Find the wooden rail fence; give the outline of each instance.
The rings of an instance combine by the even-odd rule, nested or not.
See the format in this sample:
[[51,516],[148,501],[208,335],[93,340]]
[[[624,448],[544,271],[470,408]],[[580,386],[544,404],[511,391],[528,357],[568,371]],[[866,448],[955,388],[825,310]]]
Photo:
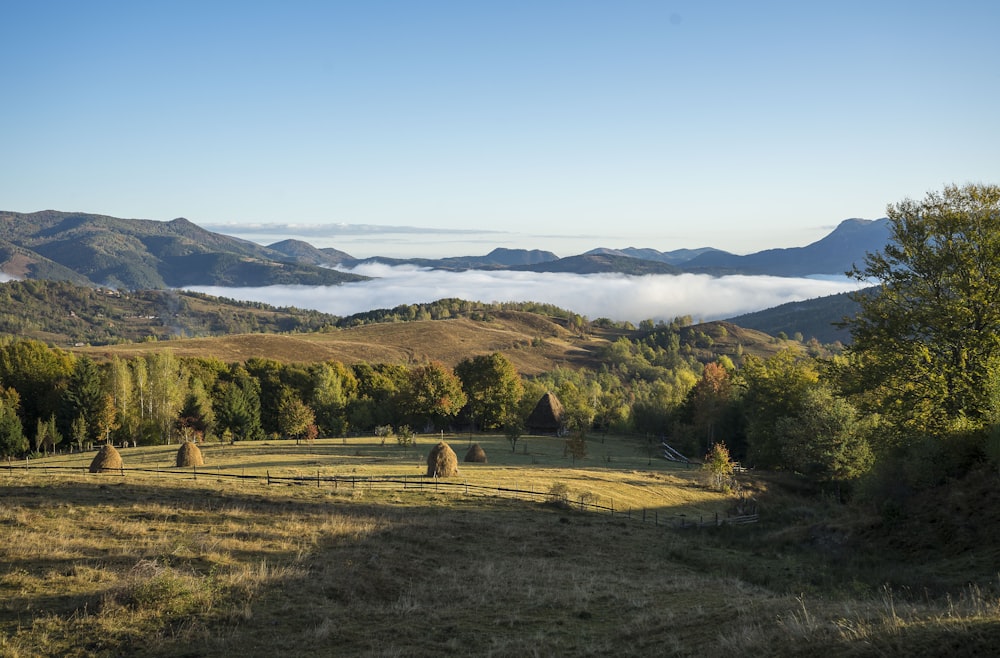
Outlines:
[[[616,508],[612,498],[607,506],[590,500],[586,496],[574,501],[567,496],[549,491],[526,490],[514,487],[480,485],[420,476],[359,476],[322,475],[317,471],[316,475],[273,475],[267,470],[264,475],[225,473],[205,468],[199,471],[197,467],[185,468],[120,468],[111,471],[112,475],[142,474],[166,477],[212,478],[246,482],[253,481],[268,485],[331,487],[335,490],[346,489],[421,491],[428,490],[447,491],[472,495],[505,497],[540,502],[550,502],[581,511],[607,514],[613,517],[621,517],[655,525],[682,528],[700,528],[727,525],[740,525],[759,521],[759,513],[737,515],[700,515],[697,520],[684,514],[660,514],[660,510],[650,509]],[[6,470],[11,475],[27,471],[51,473],[64,472],[103,476],[109,474],[90,474],[89,468],[39,464],[32,464],[27,460],[22,463],[8,462]]]

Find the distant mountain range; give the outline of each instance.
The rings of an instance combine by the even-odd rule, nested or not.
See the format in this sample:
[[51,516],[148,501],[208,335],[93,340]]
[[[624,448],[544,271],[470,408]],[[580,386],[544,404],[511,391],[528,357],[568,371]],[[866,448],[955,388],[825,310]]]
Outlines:
[[300,240],[285,240],[266,246],[202,229],[184,218],[165,222],[48,210],[34,213],[0,212],[0,272],[17,278],[63,280],[79,284],[133,290],[205,285],[236,287],[282,284],[333,285],[366,278],[333,269],[373,262],[453,270],[485,269],[545,272],[649,274],[678,274],[683,272],[785,276],[839,275],[862,263],[866,253],[882,250],[889,237],[888,220],[845,219],[830,235],[805,247],[768,250],[747,255],[737,255],[711,248],[683,249],[664,253],[650,248],[596,249],[584,254],[562,258],[548,251],[496,248],[487,255],[430,259],[355,258],[337,249],[315,247]]
[[366,278],[329,269],[247,241],[207,231],[182,218],[167,222],[117,218],[99,215],[53,211],[29,213],[0,212],[0,271],[15,278],[65,280],[80,284],[132,290],[155,289],[199,285],[238,286],[259,286],[277,284],[332,285]]

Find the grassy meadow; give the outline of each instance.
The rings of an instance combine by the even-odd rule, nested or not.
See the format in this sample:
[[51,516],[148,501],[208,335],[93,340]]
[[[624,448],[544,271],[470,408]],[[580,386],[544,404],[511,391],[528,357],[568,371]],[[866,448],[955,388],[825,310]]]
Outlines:
[[[744,475],[745,490],[760,502],[761,522],[753,525],[680,529],[671,520],[726,514],[737,499],[709,489],[702,472],[658,459],[646,443],[623,437],[589,437],[587,458],[574,462],[564,455],[561,439],[525,436],[512,452],[504,436],[444,436],[461,459],[471,441],[485,447],[487,464],[461,464],[457,483],[545,492],[556,488],[616,508],[615,514],[579,510],[542,495],[524,499],[436,487],[424,476],[426,454],[441,436],[418,436],[414,447],[373,438],[325,439],[310,445],[282,441],[202,446],[206,464],[195,472],[173,468],[177,445],[121,449],[126,469],[152,469],[153,473],[85,474],[93,453],[57,456],[0,469],[0,655],[7,656],[538,655],[985,655],[1000,644],[1000,606],[995,583],[969,580],[968,573],[996,574],[992,565],[964,566],[960,555],[948,563],[956,572],[942,581],[943,563],[901,565],[880,546],[851,543],[864,524],[830,499],[800,496],[777,480]],[[271,476],[384,477],[426,483],[407,488],[265,483]],[[640,509],[654,511],[661,523],[641,522]],[[920,588],[933,572],[940,575],[933,588]]]

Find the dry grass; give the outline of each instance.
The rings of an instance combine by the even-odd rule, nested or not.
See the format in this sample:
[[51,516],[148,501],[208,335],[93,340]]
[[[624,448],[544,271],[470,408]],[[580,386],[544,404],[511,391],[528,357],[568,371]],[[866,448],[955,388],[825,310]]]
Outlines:
[[[986,587],[960,587],[950,598],[921,600],[882,588],[855,595],[801,591],[795,585],[766,587],[732,575],[734,564],[781,571],[791,558],[738,548],[754,529],[730,528],[725,532],[683,531],[546,504],[425,489],[391,490],[265,485],[257,481],[231,482],[204,472],[195,479],[171,469],[175,446],[131,450],[128,464],[161,464],[174,475],[86,475],[86,456],[57,458],[81,466],[76,472],[0,471],[0,656],[225,655],[501,655],[963,655],[999,646],[1000,602]],[[500,452],[502,438],[475,437],[505,464],[466,464],[461,477],[565,488],[691,514],[724,506],[727,501],[702,486],[694,472],[663,465],[612,467],[629,452],[622,446],[610,463],[567,469],[534,438],[536,464],[516,462],[533,456]],[[377,441],[328,441],[296,448],[290,443],[213,446],[212,469],[398,472],[423,468],[419,453],[432,445],[427,438],[416,450],[380,453]]]
[[[705,486],[698,467],[687,468],[652,456],[650,444],[632,438],[613,436],[588,438],[588,458],[576,460],[575,467],[565,452],[565,440],[556,437],[528,435],[519,439],[515,453],[504,435],[471,435],[433,434],[416,436],[413,446],[384,445],[375,437],[320,439],[311,444],[296,445],[294,441],[241,442],[236,444],[208,443],[200,445],[207,466],[198,469],[199,478],[218,474],[284,477],[291,476],[358,478],[425,478],[428,454],[442,439],[459,452],[478,442],[490,457],[489,463],[463,462],[455,481],[481,487],[515,489],[539,493],[548,491],[556,481],[566,485],[571,503],[585,497],[586,501],[625,512],[646,508],[676,517],[683,513],[687,519],[711,516],[728,508],[729,498]],[[177,445],[120,449],[128,468],[174,471]],[[37,460],[35,466],[81,467],[89,462],[90,454],[78,453]]]
[[97,357],[116,355],[123,357],[146,353],[160,349],[169,349],[178,357],[215,357],[227,362],[242,361],[254,357],[270,358],[288,362],[313,362],[334,360],[349,364],[361,362],[410,364],[437,361],[453,366],[467,357],[501,351],[510,359],[521,374],[530,375],[550,371],[558,365],[595,366],[593,349],[608,342],[600,337],[581,338],[570,333],[557,323],[532,313],[502,312],[489,321],[475,321],[467,318],[368,325],[326,333],[292,334],[251,334],[124,345],[74,348],[74,350]]

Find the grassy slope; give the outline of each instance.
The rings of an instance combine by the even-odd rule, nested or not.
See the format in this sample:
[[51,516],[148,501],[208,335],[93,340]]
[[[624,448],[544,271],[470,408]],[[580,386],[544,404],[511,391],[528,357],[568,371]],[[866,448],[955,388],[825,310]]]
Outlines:
[[505,313],[490,322],[461,318],[367,325],[326,333],[272,335],[258,334],[235,335],[215,338],[174,340],[156,344],[140,344],[85,348],[80,351],[100,356],[107,354],[129,355],[145,353],[152,349],[169,349],[179,356],[213,356],[226,361],[237,361],[256,356],[286,361],[307,361],[336,360],[348,363],[360,362],[419,363],[431,360],[453,365],[470,356],[502,351],[512,360],[522,374],[533,374],[551,369],[556,365],[593,365],[592,347],[605,343],[600,337],[584,338],[575,337],[557,324],[530,313]]
[[[0,528],[0,652],[4,655],[497,655],[963,655],[985,654],[1000,641],[1000,606],[995,595],[955,578],[950,600],[843,578],[829,552],[807,547],[801,533],[826,517],[828,527],[838,518],[835,506],[808,504],[768,482],[755,483],[766,514],[761,524],[712,530],[683,530],[555,506],[423,488],[393,491],[233,482],[212,476],[220,472],[327,474],[419,474],[431,437],[423,437],[413,450],[381,445],[375,439],[325,440],[309,447],[280,442],[205,447],[206,466],[196,481],[186,474],[167,477],[0,471]],[[527,454],[510,452],[503,437],[475,437],[490,454],[490,465],[462,465],[461,481],[516,482],[541,489],[554,482],[674,514],[710,512],[729,503],[700,484],[696,472],[647,458],[646,446],[621,439],[589,440],[590,456],[575,467],[561,456],[560,441],[539,437],[526,437]],[[125,465],[170,468],[176,447],[124,449]],[[91,454],[51,458],[38,463],[86,466]],[[469,437],[447,437],[461,456]],[[937,565],[912,564],[915,578]],[[796,516],[815,518],[794,524]]]
[[[230,362],[255,357],[265,357],[288,362],[340,361],[349,364],[358,362],[415,363],[438,361],[453,366],[464,358],[499,351],[507,356],[522,375],[533,375],[552,370],[557,366],[594,368],[600,365],[599,350],[620,335],[620,331],[595,329],[592,334],[581,336],[568,331],[556,321],[534,313],[501,311],[488,321],[460,318],[367,325],[329,332],[292,334],[247,334],[198,339],[183,339],[152,343],[79,348],[75,351],[99,357],[112,355],[129,356],[168,348],[177,356],[214,357]],[[708,323],[696,327],[716,336],[712,347],[694,349],[699,358],[709,361],[719,354],[735,355],[740,348],[747,354],[768,356],[785,347],[801,348],[801,344],[776,340],[760,332],[727,325],[725,336],[721,336],[721,323]]]

